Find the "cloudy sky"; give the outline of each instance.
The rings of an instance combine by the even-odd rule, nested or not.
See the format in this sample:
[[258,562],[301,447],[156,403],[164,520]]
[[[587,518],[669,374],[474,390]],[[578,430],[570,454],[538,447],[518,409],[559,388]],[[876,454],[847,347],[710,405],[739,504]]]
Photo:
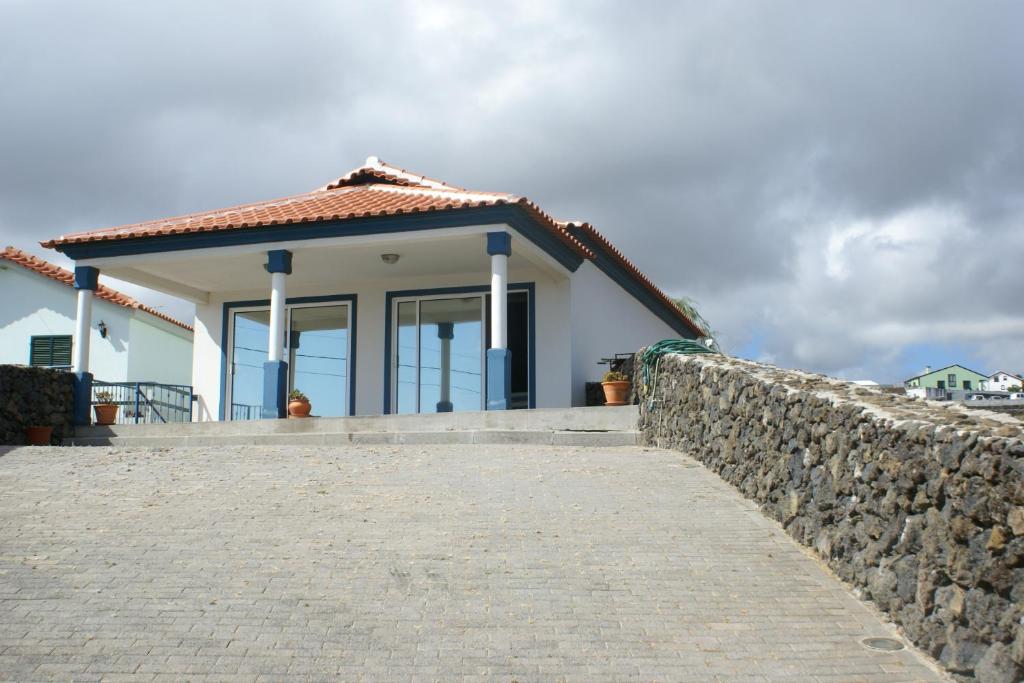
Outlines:
[[[376,155],[394,164],[476,189],[506,191],[528,196],[559,218],[590,220],[669,293],[694,298],[727,350],[740,355],[857,379],[900,380],[924,366],[960,362],[979,370],[1024,370],[1024,26],[1024,4],[945,2],[587,2],[485,3],[373,2],[64,2],[0,0],[0,240],[58,260],[37,242],[55,235],[308,191]],[[145,292],[139,297],[186,316],[188,307]]]

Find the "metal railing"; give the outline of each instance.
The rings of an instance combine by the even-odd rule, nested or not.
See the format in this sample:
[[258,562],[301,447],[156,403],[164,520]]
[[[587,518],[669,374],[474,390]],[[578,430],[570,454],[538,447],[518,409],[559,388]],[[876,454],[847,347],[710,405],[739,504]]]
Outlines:
[[261,419],[262,415],[262,405],[254,405],[231,403],[231,420],[254,420]]
[[193,387],[188,385],[172,385],[149,382],[105,382],[93,380],[92,385],[92,406],[102,403],[111,403],[119,407],[115,423],[121,424],[188,422],[192,421]]

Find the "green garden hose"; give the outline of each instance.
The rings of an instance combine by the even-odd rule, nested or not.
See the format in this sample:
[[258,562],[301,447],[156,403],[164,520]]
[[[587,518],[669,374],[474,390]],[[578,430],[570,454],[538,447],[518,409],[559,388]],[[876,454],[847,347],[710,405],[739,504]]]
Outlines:
[[666,339],[647,347],[640,355],[638,360],[642,364],[643,374],[643,383],[642,390],[644,395],[652,397],[648,407],[653,408],[653,397],[656,386],[659,365],[662,357],[667,354],[691,355],[696,354],[712,354],[719,353],[706,345],[696,341],[687,339]]

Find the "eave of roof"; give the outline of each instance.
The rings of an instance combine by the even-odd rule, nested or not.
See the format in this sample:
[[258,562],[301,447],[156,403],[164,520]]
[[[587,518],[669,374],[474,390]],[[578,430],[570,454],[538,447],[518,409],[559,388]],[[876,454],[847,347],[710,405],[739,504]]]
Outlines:
[[[20,250],[12,246],[7,246],[0,254],[0,259],[16,264],[28,270],[71,287],[74,287],[74,274],[68,270]],[[127,295],[104,285],[99,285],[96,291],[96,297],[124,307],[142,311],[187,330],[193,332],[193,327],[146,305]]]
[[711,335],[692,320],[676,305],[674,301],[659,288],[645,275],[619,250],[591,224],[584,222],[564,222],[563,224],[570,230],[575,229],[580,231],[598,245],[602,252],[607,255],[623,268],[649,292],[668,308],[671,313],[680,320],[699,337],[707,337]]
[[[697,336],[708,336],[708,332],[692,320],[660,289],[589,223],[558,221],[527,198],[505,193],[471,191],[388,164],[371,156],[364,165],[311,192],[290,197],[175,217],[67,235],[41,243],[45,247],[63,251],[65,247],[87,243],[145,239],[204,232],[227,231],[448,211],[518,205],[537,223],[580,257],[589,260],[596,260],[595,247],[657,301],[666,314],[679,321]],[[580,240],[577,231],[586,239]]]

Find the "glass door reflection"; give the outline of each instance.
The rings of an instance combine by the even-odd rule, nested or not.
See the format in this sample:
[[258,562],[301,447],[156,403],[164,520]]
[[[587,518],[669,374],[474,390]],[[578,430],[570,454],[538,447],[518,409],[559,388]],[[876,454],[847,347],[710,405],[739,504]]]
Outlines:
[[289,388],[299,390],[308,397],[312,406],[312,414],[318,416],[342,416],[348,414],[348,366],[349,344],[349,317],[347,305],[312,306],[294,307],[290,310],[289,334],[286,339],[289,362]]
[[264,365],[268,357],[269,310],[237,311],[233,316],[233,332],[230,399],[231,403],[230,419],[235,420],[260,419],[262,410]]
[[482,410],[483,406],[484,355],[483,350],[483,299],[480,295],[467,297],[437,298],[397,302],[396,309],[395,410],[400,413]]

